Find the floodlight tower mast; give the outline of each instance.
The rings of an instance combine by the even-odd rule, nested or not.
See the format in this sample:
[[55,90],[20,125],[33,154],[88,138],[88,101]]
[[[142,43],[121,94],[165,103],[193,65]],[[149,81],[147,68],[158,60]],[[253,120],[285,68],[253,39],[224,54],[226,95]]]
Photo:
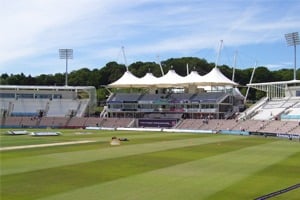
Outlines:
[[[257,62],[256,60],[255,65],[252,72],[249,83],[250,85],[252,83],[255,71],[257,67]],[[244,104],[246,104],[247,100],[247,99],[249,92],[250,87],[248,85],[244,100]]]
[[162,76],[164,76],[164,72],[162,66],[159,55],[157,55],[157,58],[158,62],[161,72]]
[[126,68],[126,71],[128,71],[127,59],[126,58],[125,52],[125,48],[126,47],[122,46],[122,51],[125,64]]
[[234,82],[235,76],[236,62],[237,57],[236,59],[237,55],[238,52],[236,51],[234,55],[234,62],[232,76],[232,81]]
[[215,62],[215,67],[219,66],[218,65],[219,60],[222,48],[223,44],[223,40],[220,40],[220,44],[217,57],[216,64]]
[[65,81],[65,86],[68,86],[68,59],[73,59],[73,49],[59,49],[59,55],[60,59],[65,59],[66,61],[66,66]]
[[296,46],[300,44],[300,42],[298,32],[295,32],[291,33],[285,34],[286,41],[288,46],[294,46],[294,80],[296,80]]

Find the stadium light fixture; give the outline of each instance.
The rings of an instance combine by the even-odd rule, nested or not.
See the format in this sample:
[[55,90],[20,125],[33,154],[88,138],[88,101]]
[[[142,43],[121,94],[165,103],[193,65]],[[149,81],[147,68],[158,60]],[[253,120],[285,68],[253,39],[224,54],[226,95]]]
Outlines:
[[65,81],[65,86],[68,86],[68,59],[73,59],[73,49],[59,49],[59,55],[60,59],[65,59],[66,61],[66,66]]
[[294,80],[296,80],[296,46],[300,44],[300,42],[298,32],[295,32],[291,33],[285,34],[286,41],[288,46],[294,46]]

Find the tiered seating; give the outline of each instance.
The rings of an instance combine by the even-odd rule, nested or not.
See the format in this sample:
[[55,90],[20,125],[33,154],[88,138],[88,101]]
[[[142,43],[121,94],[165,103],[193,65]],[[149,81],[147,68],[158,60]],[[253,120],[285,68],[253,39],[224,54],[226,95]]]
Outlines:
[[287,126],[288,122],[286,121],[270,121],[264,128],[260,129],[260,132],[278,133],[284,133],[288,132],[290,128],[287,129]]
[[289,113],[287,114],[290,115],[300,115],[300,105],[299,107],[295,107],[291,108]]
[[63,117],[53,117],[52,126],[57,127],[62,127],[66,126],[68,119],[69,118]]
[[24,127],[34,127],[38,124],[40,119],[37,117],[22,117],[21,125]]
[[264,104],[261,108],[258,109],[252,119],[257,120],[265,120],[278,119],[282,113],[283,118],[284,118],[288,119],[289,117],[283,113],[289,113],[287,114],[291,116],[298,113],[299,113],[300,116],[300,108],[298,111],[297,106],[299,102],[299,98],[286,98],[284,99],[280,99],[270,100]]
[[216,128],[216,129],[221,130],[233,130],[234,126],[235,128],[239,122],[235,120],[219,120],[218,119],[219,123]]
[[44,127],[64,127],[66,126],[69,119],[70,118],[64,117],[45,117],[41,118],[41,122],[40,120],[39,126]]
[[[247,120],[243,121],[244,120],[237,122],[235,126],[231,129],[234,130],[243,130],[252,132],[269,133],[297,133],[297,129],[299,126],[298,122],[294,121],[280,121],[274,120],[270,121],[260,120]],[[300,134],[299,129],[298,132]],[[226,121],[221,121],[224,122]]]
[[222,92],[202,92],[204,93],[200,93],[196,95],[191,98],[191,101],[198,102],[210,102],[214,103],[218,102],[221,98],[226,96],[226,94]]
[[88,107],[88,104],[89,100],[87,99],[85,100],[80,100],[79,107],[76,114],[76,117],[83,117],[87,107]]
[[269,120],[273,119],[277,116],[281,114],[285,109],[286,108],[264,108],[259,110],[258,110],[256,114],[251,118],[254,120]]
[[[179,123],[181,124],[178,124],[176,128],[181,129],[195,129],[194,125],[195,121],[194,119],[186,119],[184,120],[183,120]],[[197,124],[197,121],[196,122]]]
[[123,127],[128,127],[128,126],[133,119],[129,118],[104,118],[101,123],[101,126],[104,127],[110,127],[114,128]]
[[113,101],[120,102],[137,102],[139,99],[141,95],[142,94],[136,93],[117,93],[108,100],[111,102],[115,102]]
[[2,122],[5,122],[1,125],[4,127],[19,127],[21,126],[22,118],[23,117],[4,117],[6,118],[2,118]]
[[182,116],[182,114],[178,113],[180,114],[176,113],[149,113],[151,114],[147,114],[143,117],[146,118],[151,118],[166,119],[171,119],[169,118],[176,119],[180,119]]
[[85,123],[85,126],[88,127],[88,126],[95,127],[100,126],[102,121],[103,121],[103,118],[94,117],[91,117],[87,118],[87,119]]
[[272,100],[268,101],[262,108],[265,109],[270,109],[283,107],[281,106],[286,102],[283,100]]
[[165,99],[165,96],[162,94],[144,94],[140,97],[139,102],[144,102],[142,101],[150,102],[148,101],[152,102],[159,101],[162,99]]
[[200,125],[198,129],[205,130],[214,130],[218,131],[219,129],[218,127],[220,122],[219,121],[219,120],[212,119],[210,120],[202,120],[202,123],[199,123]]
[[[185,119],[181,121],[181,123],[176,127],[179,129],[188,129],[195,130],[199,129],[204,130],[215,130],[216,128],[217,123],[213,123],[218,120],[209,120],[199,119]],[[210,123],[211,121],[212,123]]]
[[53,117],[45,117],[41,118],[39,125],[39,126],[44,127],[51,127],[52,125]]
[[83,118],[77,117],[73,117],[71,118],[70,118],[67,124],[68,127],[74,127],[72,128],[79,127],[84,127],[87,120],[87,118],[81,117]]
[[50,117],[55,116],[62,117],[66,116],[70,114],[70,110],[78,111],[77,110],[79,105],[79,101],[67,99],[58,99],[60,100],[55,100],[49,101],[49,109],[47,113],[47,116]]
[[260,129],[264,127],[267,122],[263,121],[253,120],[242,121],[230,120],[226,120],[212,119],[208,120],[198,119],[184,119],[177,127],[177,128],[182,129],[191,129],[212,130],[217,130],[215,131],[224,130],[235,130],[239,131],[243,130],[247,131],[251,131],[255,132],[260,130]]
[[82,100],[60,99],[55,99],[51,100],[47,99],[24,99],[21,98],[17,99],[1,99],[1,105],[0,110],[7,110],[11,116],[20,116],[18,117],[27,116],[33,117],[38,115],[39,117],[40,111],[47,111],[46,115],[51,117],[58,116],[64,116],[69,115],[71,110],[75,110],[76,116],[80,117],[83,116],[86,109],[88,105],[89,100]]
[[269,97],[264,97],[262,98],[257,102],[253,105],[252,105],[243,112],[239,114],[237,118],[239,119],[239,120],[248,118],[248,116],[252,116],[257,110],[259,108],[267,102],[268,98]]
[[188,129],[197,130],[195,129],[204,130],[213,130],[217,131],[222,130],[226,130],[247,131],[251,132],[272,133],[287,133],[300,134],[300,127],[299,122],[295,121],[275,121],[277,120],[272,121],[258,120],[242,120],[238,121],[234,120],[226,120],[212,119],[208,120],[198,119],[186,119],[181,121],[181,123],[175,128],[182,129]]
[[[294,124],[296,125],[292,128],[291,129],[288,133],[295,134],[299,134],[300,136],[300,124]],[[300,122],[296,122],[294,123],[298,123]]]
[[300,120],[300,98],[297,103],[296,103],[288,109],[286,110],[284,114],[281,115],[281,118],[284,120]]
[[8,98],[10,99],[8,99],[0,98],[0,109],[3,110],[8,110],[9,108],[10,101],[11,102],[15,100],[13,99]]
[[243,130],[253,132],[257,132],[261,130],[263,128],[269,123],[268,121],[260,120],[246,120],[244,121],[242,120],[238,122],[232,129],[235,130]]
[[13,108],[11,111],[11,115],[14,116],[38,116],[40,110],[45,110],[48,100],[42,99],[20,99],[16,100],[12,100]]
[[[297,121],[286,121],[286,122],[283,126],[279,127],[279,131],[281,131],[281,133],[291,133],[291,131],[297,129],[295,128],[299,127],[299,122]],[[298,131],[298,134],[300,134],[300,131]],[[297,133],[296,131],[295,133]]]
[[191,97],[195,94],[185,93],[174,93],[170,95],[168,99],[170,100],[168,101],[177,102],[189,102]]

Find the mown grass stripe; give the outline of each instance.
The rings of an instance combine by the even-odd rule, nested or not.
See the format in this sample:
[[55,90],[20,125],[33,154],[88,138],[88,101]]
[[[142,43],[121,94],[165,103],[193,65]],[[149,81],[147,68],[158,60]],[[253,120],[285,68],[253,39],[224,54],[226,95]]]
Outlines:
[[[264,194],[279,190],[300,182],[300,152],[298,151],[282,160],[259,171],[246,178],[243,179],[211,196],[210,195],[210,199],[221,199],[225,196],[241,196],[245,193],[248,193],[253,199]],[[300,188],[296,191],[291,191],[285,194],[273,198],[275,199],[292,199],[297,196],[299,200],[300,192]],[[294,194],[298,193],[298,195]]]
[[81,141],[77,141],[61,142],[55,143],[43,144],[29,145],[17,146],[5,147],[1,147],[0,150],[1,151],[19,150],[34,148],[48,147],[59,146],[69,145],[78,144],[89,143],[94,142],[96,141],[87,140],[83,140]]
[[[108,147],[108,143],[111,139],[111,137],[104,136],[96,138],[81,138],[84,140],[88,139],[95,142],[91,144],[79,145],[70,145],[58,146],[54,148],[43,147],[43,148],[26,149],[18,150],[12,150],[9,152],[0,152],[2,160],[13,159],[19,157],[33,156],[45,154],[50,154],[64,152],[70,152],[86,150],[90,150],[104,148]],[[177,140],[189,138],[209,137],[209,135],[207,134],[195,135],[197,134],[178,134],[172,135],[162,134],[158,135],[152,134],[154,135],[148,135],[142,134],[140,135],[134,135],[136,136],[128,135],[120,135],[123,137],[129,138],[130,142],[123,143],[123,145],[142,144],[154,142],[164,141]],[[72,141],[83,141],[78,139]],[[48,143],[51,144],[53,143]]]
[[[179,199],[205,199],[209,198],[214,194],[262,170],[275,164],[300,151],[298,143],[289,143],[285,141],[278,141],[276,142],[268,143],[261,145],[244,148],[231,152],[223,153],[214,156],[164,168],[153,171],[108,182],[88,187],[85,187],[57,195],[42,198],[43,200],[60,199],[69,200],[67,199],[84,198],[91,200],[95,199],[142,199],[144,200],[151,199],[161,200],[170,199],[174,200]],[[256,198],[247,192],[239,196],[231,196],[227,199],[251,199]]]
[[[269,140],[245,140],[241,138],[239,140],[211,143],[194,146],[184,147],[162,151],[135,155],[112,159],[102,160],[58,167],[10,175],[2,176],[3,188],[3,193],[7,199],[32,199],[57,193],[64,192],[87,186],[106,182],[142,173],[183,163],[216,155],[220,153],[228,152],[255,145],[257,145],[269,142]],[[14,192],[10,192],[17,188],[19,188]],[[26,181],[26,185],[22,184]],[[30,176],[30,181],[27,180]]]
[[[121,138],[124,134],[128,137],[142,138],[153,137],[166,137],[167,134],[143,132],[115,131],[96,131],[80,130],[76,132],[73,129],[72,131],[68,130],[55,130],[62,133],[62,135],[57,137],[51,136],[53,137],[45,136],[35,137],[28,135],[10,135],[0,134],[0,147],[19,146],[25,145],[44,144],[53,143],[67,141],[73,141],[77,139],[80,140],[88,140],[107,141],[113,136],[119,135]],[[30,130],[33,131],[35,130]]]
[[[224,141],[237,140],[244,137],[235,136],[237,137],[230,137],[222,135],[216,135],[212,137],[198,138],[194,138],[171,141],[166,141],[150,143],[142,144],[130,145],[114,147],[107,146],[107,148],[103,148],[94,150],[79,151],[73,152],[66,152],[50,154],[38,156],[34,156],[24,157],[12,159],[7,160],[1,164],[1,169],[0,174],[3,175],[37,170],[66,165],[70,165],[78,163],[90,162],[91,161],[108,159],[132,155],[136,155],[140,154],[177,148],[197,145],[211,143],[219,141],[221,142]],[[17,163],[22,163],[22,165],[18,165]]]

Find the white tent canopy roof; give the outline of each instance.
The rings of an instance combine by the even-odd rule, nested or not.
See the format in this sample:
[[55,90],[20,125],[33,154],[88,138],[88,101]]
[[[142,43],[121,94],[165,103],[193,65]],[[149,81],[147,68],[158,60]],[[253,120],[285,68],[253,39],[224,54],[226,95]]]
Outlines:
[[189,75],[188,73],[188,75],[184,77],[184,83],[187,85],[197,85],[201,84],[203,80],[203,76],[199,75],[200,74],[196,71],[191,71]]
[[180,87],[188,87],[189,85],[204,86],[237,86],[238,84],[232,81],[222,74],[220,70],[216,66],[207,74],[203,76],[199,75],[196,71],[192,71],[188,76],[183,77],[179,75],[172,69],[169,70],[168,73],[161,77],[156,77],[151,73],[147,73],[144,77],[140,78],[136,77],[130,71],[126,71],[121,78],[114,82],[108,85],[108,87],[113,88],[126,88],[153,87],[159,88]]
[[146,75],[141,78],[139,78],[139,79],[135,84],[136,86],[143,87],[150,87],[148,86],[159,79],[153,75],[153,74],[149,72],[145,74]]
[[226,86],[229,85],[233,86],[237,86],[238,84],[232,81],[222,74],[220,70],[216,67],[214,67],[210,72],[202,77],[203,78],[201,84],[202,85],[220,86],[222,85]]
[[110,84],[109,85],[110,88],[124,88],[137,87],[135,86],[137,82],[139,82],[140,79],[133,75],[130,71],[126,71],[121,78],[120,78],[116,81]]
[[154,87],[163,88],[168,87],[172,87],[181,86],[184,81],[184,77],[181,76],[176,73],[175,70],[172,69],[168,71],[168,73],[161,77],[157,78],[158,79],[152,82],[154,84],[151,84],[156,86]]

